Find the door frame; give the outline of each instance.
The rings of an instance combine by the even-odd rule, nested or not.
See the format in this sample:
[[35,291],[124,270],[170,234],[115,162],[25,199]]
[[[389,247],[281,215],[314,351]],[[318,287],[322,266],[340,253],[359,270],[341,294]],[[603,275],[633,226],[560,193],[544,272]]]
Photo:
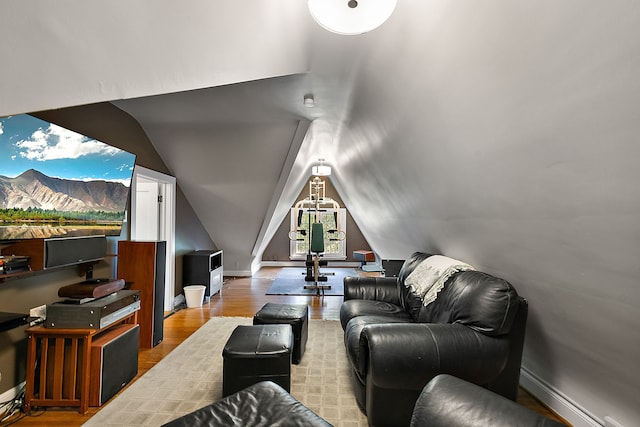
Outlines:
[[164,311],[172,311],[175,297],[175,223],[176,201],[176,178],[172,176],[136,165],[135,167],[131,185],[131,224],[130,226],[131,240],[136,240],[136,217],[135,213],[137,208],[136,191],[138,180],[158,182],[159,191],[163,198],[163,202],[159,210],[160,240],[166,241],[165,295],[164,296]]

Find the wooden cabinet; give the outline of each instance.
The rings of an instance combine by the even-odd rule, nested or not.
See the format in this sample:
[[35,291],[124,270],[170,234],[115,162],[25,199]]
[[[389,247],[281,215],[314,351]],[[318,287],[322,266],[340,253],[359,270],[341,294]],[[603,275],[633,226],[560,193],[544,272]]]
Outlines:
[[153,348],[163,340],[164,304],[166,257],[166,241],[118,241],[117,278],[125,280],[127,288],[140,291],[140,298],[141,306],[138,317],[140,328],[140,347],[145,348]]
[[36,326],[27,329],[27,360],[25,398],[25,412],[29,413],[32,407],[47,406],[78,407],[81,414],[86,413],[89,405],[90,368],[90,354],[93,339],[111,328],[127,322],[136,323],[137,311],[122,320],[102,329],[69,328],[59,329]]

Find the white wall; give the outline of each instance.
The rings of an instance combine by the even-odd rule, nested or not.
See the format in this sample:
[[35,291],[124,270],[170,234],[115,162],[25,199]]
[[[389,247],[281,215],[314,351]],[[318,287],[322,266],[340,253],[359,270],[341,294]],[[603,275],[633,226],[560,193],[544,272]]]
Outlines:
[[[384,258],[402,258],[416,249],[445,253],[511,281],[531,305],[523,366],[544,384],[590,414],[586,421],[575,419],[575,425],[594,425],[609,415],[628,427],[640,421],[640,371],[635,366],[640,357],[640,272],[637,261],[640,257],[640,168],[636,167],[640,152],[640,4],[632,2],[551,1],[475,2],[431,1],[410,23],[403,21],[404,43],[396,48],[403,53],[395,62],[376,50],[370,53],[362,67],[349,126],[345,128],[336,149],[344,199],[371,245]],[[368,150],[352,153],[368,140]]]

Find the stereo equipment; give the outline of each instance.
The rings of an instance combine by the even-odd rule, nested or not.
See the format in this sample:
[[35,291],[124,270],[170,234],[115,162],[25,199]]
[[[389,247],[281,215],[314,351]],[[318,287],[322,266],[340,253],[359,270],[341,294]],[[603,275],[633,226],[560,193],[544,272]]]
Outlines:
[[15,273],[21,271],[28,271],[30,268],[29,260],[30,260],[29,256],[0,256],[0,274],[4,274]]
[[73,328],[102,329],[126,317],[140,309],[141,305],[139,291],[135,290],[122,290],[105,297],[96,299],[82,304],[59,302],[47,305],[46,310],[46,318],[44,324],[45,328]]
[[44,269],[98,261],[104,258],[107,252],[107,248],[106,235],[95,236],[37,239],[28,239],[12,243],[1,248],[1,255],[5,256],[28,257],[31,270],[40,270]]
[[139,325],[135,324],[125,324],[112,327],[92,341],[90,356],[90,365],[89,406],[101,406],[117,393],[130,381],[137,375],[138,367]]
[[124,279],[130,289],[140,290],[141,306],[137,321],[140,325],[140,346],[144,348],[152,348],[159,344],[163,339],[164,306],[166,259],[166,241],[128,241],[120,240],[118,246],[117,277]]
[[107,279],[91,279],[82,282],[61,287],[58,291],[58,296],[60,297],[72,299],[90,299],[101,298],[123,289],[125,286],[125,281],[121,279],[117,280]]
[[398,260],[382,259],[382,269],[383,267],[385,277],[397,277],[404,263],[404,260]]
[[4,312],[0,312],[0,332],[12,329],[19,326],[27,324],[29,316],[27,314]]
[[57,238],[44,239],[44,268],[51,268],[101,260],[106,256],[107,249],[106,236],[87,236],[85,237]]

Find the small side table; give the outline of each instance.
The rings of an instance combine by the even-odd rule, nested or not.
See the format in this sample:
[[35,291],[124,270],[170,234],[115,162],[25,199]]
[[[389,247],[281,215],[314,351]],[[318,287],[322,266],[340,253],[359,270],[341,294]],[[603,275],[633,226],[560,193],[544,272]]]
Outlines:
[[[41,326],[37,326],[26,329],[28,337],[27,350],[27,364],[24,412],[29,413],[32,406],[61,406],[80,407],[79,411],[82,415],[87,412],[89,399],[89,382],[90,368],[89,357],[92,337],[99,331],[95,329],[48,329]],[[36,369],[39,369],[39,379],[36,393]],[[40,343],[40,356],[36,357],[38,349]]]
[[361,262],[361,267],[365,265],[366,265],[367,262],[371,261],[375,261],[374,251],[364,250],[356,250],[354,251],[353,252],[353,258],[356,260]]

